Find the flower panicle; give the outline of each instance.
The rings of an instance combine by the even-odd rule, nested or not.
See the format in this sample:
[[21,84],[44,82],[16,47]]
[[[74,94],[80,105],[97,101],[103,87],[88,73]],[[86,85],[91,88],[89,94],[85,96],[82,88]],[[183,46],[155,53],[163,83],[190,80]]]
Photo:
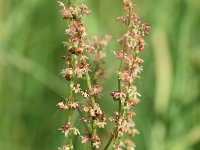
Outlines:
[[112,147],[115,149],[122,149],[126,148],[127,149],[134,150],[135,146],[135,143],[131,141],[129,137],[133,137],[137,134],[139,134],[139,132],[136,128],[133,120],[137,114],[132,110],[140,101],[140,95],[137,90],[135,83],[136,79],[140,79],[140,74],[142,73],[143,69],[142,65],[144,62],[139,56],[140,53],[144,52],[146,45],[144,38],[146,36],[151,32],[151,28],[149,24],[142,22],[139,16],[134,12],[135,4],[130,0],[123,0],[124,10],[127,14],[124,16],[117,17],[117,21],[121,22],[127,27],[127,31],[118,41],[123,47],[122,49],[113,52],[116,59],[120,59],[120,67],[117,73],[118,79],[118,90],[111,93],[113,100],[119,103],[119,107],[118,112],[115,112],[114,116],[109,118],[109,120],[115,122],[115,131],[111,132],[111,136],[105,149],[107,149],[113,139],[114,141]]
[[[69,97],[64,99],[64,101],[58,103],[57,106],[60,109],[69,112],[68,119],[68,123],[60,128],[58,129],[68,138],[69,143],[68,143],[60,149],[64,150],[69,148],[70,150],[74,149],[73,148],[72,136],[76,135],[81,137],[81,142],[85,144],[91,141],[92,149],[96,149],[100,147],[101,143],[101,139],[97,134],[97,129],[104,128],[106,124],[106,117],[98,103],[97,99],[103,91],[103,87],[99,85],[96,81],[100,79],[102,74],[100,70],[103,70],[102,65],[104,61],[105,56],[104,52],[108,43],[111,37],[107,35],[103,36],[95,36],[92,42],[88,42],[88,35],[86,31],[86,28],[82,19],[84,15],[89,15],[92,11],[84,4],[78,4],[78,5],[74,2],[70,2],[66,4],[62,2],[58,1],[59,6],[62,8],[61,13],[62,18],[67,21],[67,29],[65,30],[65,34],[67,37],[67,41],[63,42],[66,49],[65,54],[61,57],[65,62],[66,67],[62,69],[60,74],[66,79],[70,85],[68,89],[69,93]],[[78,128],[74,127],[71,118],[74,110],[78,111],[80,118],[84,125],[86,129],[86,133],[80,133]],[[92,54],[93,58],[94,70],[89,57],[88,54]],[[82,81],[87,84],[87,88],[81,85]],[[94,79],[93,73],[96,75]]]
[[[66,51],[62,58],[65,63],[65,68],[61,70],[61,74],[69,84],[69,96],[57,104],[57,107],[65,112],[69,112],[68,117],[67,124],[58,129],[60,131],[68,138],[68,143],[59,149],[64,150],[68,149],[73,150],[72,136],[80,136],[81,142],[83,144],[91,143],[91,149],[98,149],[102,144],[101,138],[98,134],[97,130],[105,128],[107,124],[107,118],[98,102],[101,98],[101,93],[104,92],[102,85],[100,85],[105,77],[104,67],[106,54],[105,50],[111,38],[109,35],[94,36],[92,42],[89,42],[88,38],[88,34],[82,18],[86,15],[89,15],[92,11],[84,4],[80,4],[78,5],[71,1],[65,5],[63,2],[58,1],[59,6],[62,8],[61,13],[62,18],[67,21],[67,28],[64,33],[67,37],[67,41],[63,42]],[[123,34],[121,38],[119,38],[118,43],[122,45],[123,48],[113,52],[116,59],[120,60],[120,66],[117,72],[117,79],[118,89],[110,93],[113,100],[119,104],[118,110],[108,120],[109,120],[115,123],[114,129],[110,134],[110,138],[104,150],[106,150],[113,141],[112,148],[118,150],[125,149],[134,150],[136,145],[130,138],[140,133],[136,128],[134,120],[136,114],[133,110],[134,107],[139,104],[141,95],[139,93],[135,81],[139,79],[143,69],[144,60],[140,58],[140,53],[144,52],[146,45],[144,37],[151,33],[151,28],[149,24],[142,22],[138,14],[134,10],[135,6],[132,0],[123,0],[123,4],[126,15],[124,16],[117,17],[117,21],[123,23],[127,28],[127,32]],[[73,111],[78,111],[81,120],[86,130],[82,133],[72,124],[72,115]],[[86,87],[80,84],[84,82],[88,85]]]

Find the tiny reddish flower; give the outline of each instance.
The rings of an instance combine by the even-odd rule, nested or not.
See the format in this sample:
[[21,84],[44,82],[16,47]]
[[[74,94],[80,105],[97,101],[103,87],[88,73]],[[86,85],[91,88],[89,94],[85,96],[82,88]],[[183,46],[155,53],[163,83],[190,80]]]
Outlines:
[[70,108],[62,102],[60,102],[55,106],[58,106],[60,109],[67,110]]

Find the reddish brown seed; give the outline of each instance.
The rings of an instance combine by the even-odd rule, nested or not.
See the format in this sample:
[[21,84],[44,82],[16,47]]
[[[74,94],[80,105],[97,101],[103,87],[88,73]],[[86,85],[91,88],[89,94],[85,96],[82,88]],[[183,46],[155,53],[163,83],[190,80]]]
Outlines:
[[65,78],[67,81],[71,81],[71,76],[67,75],[66,74]]
[[78,48],[76,52],[78,53],[76,54],[81,54],[83,52],[83,48]]
[[72,54],[75,54],[75,50],[72,48],[68,51]]

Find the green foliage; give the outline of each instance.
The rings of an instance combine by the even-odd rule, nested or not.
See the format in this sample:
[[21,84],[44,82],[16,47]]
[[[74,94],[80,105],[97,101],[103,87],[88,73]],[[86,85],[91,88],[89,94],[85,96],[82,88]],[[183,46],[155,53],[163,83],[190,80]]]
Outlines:
[[[68,93],[68,84],[59,74],[63,65],[60,59],[65,50],[61,42],[65,40],[64,31],[67,25],[62,20],[59,13],[60,9],[55,1],[23,0],[10,0],[4,1],[0,0],[0,149],[5,150],[44,150],[55,149],[64,143],[63,135],[57,132],[57,128],[61,126],[64,122],[67,114],[62,111],[58,111],[55,105]],[[200,81],[200,45],[199,41],[200,37],[200,2],[196,0],[135,0],[137,12],[142,16],[142,19],[150,23],[152,27],[152,34],[147,40],[148,46],[143,56],[145,62],[143,75],[138,84],[142,102],[136,108],[137,114],[136,121],[137,127],[140,131],[140,135],[134,139],[138,150],[196,150],[200,149]],[[125,30],[121,23],[116,23],[115,18],[122,14],[122,8],[121,1],[111,0],[87,0],[88,6],[92,9],[93,14],[84,19],[90,35],[101,34],[111,34],[113,38],[107,52],[107,61],[106,65],[107,75],[107,82],[103,83],[106,90],[100,103],[107,114],[112,113],[116,106],[111,99],[109,93],[117,89],[115,71],[119,62],[115,60],[111,52],[120,46],[115,42]],[[73,120],[79,122],[77,114],[74,114]],[[76,149],[83,149],[80,144],[76,144]],[[76,143],[81,142],[77,138]],[[102,132],[102,135],[107,133]]]

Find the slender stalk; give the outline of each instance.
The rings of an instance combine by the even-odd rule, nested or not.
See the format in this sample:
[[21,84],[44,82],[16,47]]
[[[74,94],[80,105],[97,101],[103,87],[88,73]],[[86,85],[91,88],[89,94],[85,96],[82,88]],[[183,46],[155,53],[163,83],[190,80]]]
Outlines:
[[[84,117],[79,107],[77,109],[82,121],[87,131],[88,135],[92,134],[91,133],[90,129],[86,123],[86,122],[83,121],[82,118],[84,118]],[[74,61],[73,65],[75,65],[73,67],[75,68],[77,64],[77,56],[76,55],[73,57]]]
[[[123,116],[123,114],[122,105],[121,100],[119,100],[119,105],[118,110],[119,120],[122,113]],[[105,150],[107,150],[113,139],[111,136],[107,143],[104,149]],[[118,137],[117,126],[116,127],[114,131],[114,135],[115,135],[114,139],[114,143],[115,143]],[[131,13],[132,11],[130,7],[129,10],[129,16],[128,25],[128,29],[126,30],[130,30],[129,29],[131,18]],[[121,91],[121,81],[119,75],[118,76],[118,91]],[[122,68],[122,60],[121,58],[119,70],[119,72]],[[125,49],[124,47],[123,51],[123,53]],[[127,100],[127,95],[126,98]]]
[[[121,100],[119,100],[118,111],[119,119],[121,115],[122,105]],[[107,150],[111,143],[113,139],[114,138],[110,137],[104,149],[105,150]],[[118,74],[118,91],[121,91],[121,80]],[[116,125],[114,132],[115,138],[114,136],[115,140],[117,136],[118,137],[117,127]],[[120,65],[119,70],[121,70],[122,66],[122,58],[120,61]]]
[[[72,136],[73,135],[69,134],[69,140],[70,150],[73,150],[73,147]],[[72,119],[72,111],[73,110],[69,109],[68,119],[68,123],[70,123]],[[71,100],[73,96],[73,92],[71,88],[70,87],[69,99]],[[70,83],[70,86],[73,82],[72,80]]]
[[109,140],[106,145],[104,149],[105,150],[107,150],[110,145],[112,141],[112,138],[110,136]]
[[[73,145],[72,138],[72,134],[69,134],[69,140],[70,150],[73,150]],[[72,115],[71,117],[72,113],[70,109],[69,112],[68,122],[72,122],[71,121]]]
[[[121,91],[121,81],[119,75],[118,76],[118,91]],[[118,112],[120,116],[121,109],[121,106],[122,104],[120,99],[119,102],[119,107]],[[120,61],[120,65],[119,70],[120,71],[122,67],[122,58]]]
[[[87,84],[89,89],[92,88],[91,84],[91,80],[88,72],[87,71],[86,76]],[[92,120],[91,124],[92,130],[92,135],[96,135],[96,123]],[[90,99],[92,104],[95,103],[94,95],[93,97],[92,95]],[[93,142],[91,140],[91,148],[93,149],[97,149],[93,146]]]

